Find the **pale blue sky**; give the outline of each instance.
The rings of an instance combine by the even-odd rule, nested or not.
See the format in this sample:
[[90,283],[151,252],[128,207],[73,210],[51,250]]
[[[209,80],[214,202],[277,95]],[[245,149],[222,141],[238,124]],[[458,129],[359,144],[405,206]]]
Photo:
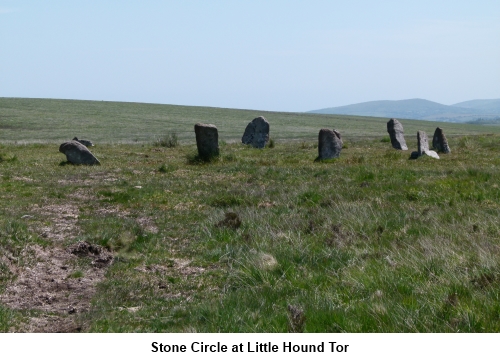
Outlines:
[[368,101],[422,98],[446,104],[481,98],[500,98],[500,0],[449,1],[431,0],[365,1],[361,0],[331,1],[190,0],[178,1],[112,1],[0,0],[0,97],[27,97],[125,101],[286,111],[304,111]]

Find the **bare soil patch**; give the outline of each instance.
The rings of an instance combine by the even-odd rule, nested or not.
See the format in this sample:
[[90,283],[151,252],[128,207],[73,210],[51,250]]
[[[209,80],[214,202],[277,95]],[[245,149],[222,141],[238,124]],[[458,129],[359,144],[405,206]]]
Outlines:
[[32,211],[40,214],[44,219],[53,222],[48,225],[38,226],[35,227],[36,229],[42,237],[56,243],[68,241],[70,239],[75,237],[79,234],[80,230],[77,224],[79,215],[79,210],[77,205],[66,203],[68,204],[50,205],[39,207],[35,207]]
[[[17,272],[17,277],[6,289],[0,297],[0,301],[10,308],[24,310],[35,310],[38,314],[30,318],[28,322],[18,329],[23,332],[74,332],[81,331],[82,327],[78,322],[78,315],[88,310],[90,306],[90,301],[96,290],[97,283],[103,279],[107,267],[112,261],[112,255],[101,247],[92,245],[85,242],[80,242],[65,249],[58,247],[43,247],[36,245],[29,246],[22,253],[35,260],[29,267],[14,269],[10,269]],[[78,261],[85,257],[88,261]]]
[[89,309],[92,296],[95,294],[97,284],[104,278],[107,266],[112,262],[112,254],[100,246],[92,245],[86,242],[78,242],[66,247],[81,232],[78,224],[79,210],[77,205],[67,203],[56,205],[34,206],[31,212],[41,217],[34,220],[31,226],[42,237],[51,242],[50,246],[29,245],[21,253],[21,259],[27,263],[19,266],[14,259],[1,259],[8,268],[12,277],[10,283],[0,297],[0,301],[10,308],[30,311],[29,321],[19,327],[17,331],[26,332],[74,332],[81,331],[82,327],[78,322],[78,316]]

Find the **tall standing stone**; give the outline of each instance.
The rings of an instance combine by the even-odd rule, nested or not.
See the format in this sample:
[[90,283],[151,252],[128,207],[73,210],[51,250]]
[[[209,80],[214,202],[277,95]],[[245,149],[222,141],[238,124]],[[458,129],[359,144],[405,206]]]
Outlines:
[[428,139],[426,133],[423,131],[419,131],[417,132],[418,150],[418,156],[421,156],[425,154],[427,150],[428,152],[429,150]]
[[396,119],[390,119],[387,123],[387,130],[390,136],[392,146],[396,149],[401,150],[408,150],[404,137],[403,127],[401,123]]
[[199,157],[206,160],[219,155],[218,135],[218,131],[216,126],[211,124],[204,124],[198,123],[194,125],[195,132],[197,145]]
[[415,159],[424,155],[430,156],[430,157],[434,158],[439,159],[438,155],[435,151],[429,150],[428,139],[427,134],[423,131],[418,131],[417,133],[418,151],[416,152],[412,152],[411,156],[410,157],[411,159]]
[[66,154],[67,161],[73,164],[78,165],[82,164],[89,165],[100,164],[99,160],[89,151],[87,147],[77,141],[72,140],[61,144],[59,148],[59,152]]
[[451,151],[448,144],[447,139],[443,132],[442,128],[437,127],[434,134],[432,143],[433,149],[434,149],[439,152],[448,153],[452,152]]
[[335,158],[339,157],[343,144],[340,133],[336,130],[324,129],[319,130],[318,143],[318,151],[319,155],[316,160],[323,160],[328,159]]
[[269,122],[263,117],[261,116],[254,119],[248,124],[242,137],[242,144],[249,144],[256,148],[264,148],[269,140]]

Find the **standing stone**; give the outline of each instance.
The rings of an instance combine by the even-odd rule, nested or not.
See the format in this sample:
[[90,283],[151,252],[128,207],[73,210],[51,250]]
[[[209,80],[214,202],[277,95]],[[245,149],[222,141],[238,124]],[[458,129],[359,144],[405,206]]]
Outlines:
[[429,150],[428,139],[426,133],[423,131],[418,131],[417,134],[418,147],[418,151],[416,152],[412,152],[410,159],[415,159],[421,156],[426,155],[434,158],[439,159],[439,157],[435,151],[433,151]]
[[316,160],[323,160],[328,159],[335,158],[339,157],[343,144],[340,133],[336,130],[324,129],[319,130],[318,143],[318,151],[319,155]]
[[396,149],[401,150],[408,150],[404,137],[403,127],[401,123],[396,119],[390,119],[387,124],[387,130],[390,136],[392,146]]
[[426,133],[423,131],[419,131],[417,132],[418,150],[418,156],[421,156],[425,154],[427,150],[428,152],[429,150],[428,139]]
[[82,164],[89,165],[100,164],[99,160],[89,151],[87,147],[77,141],[72,140],[61,144],[59,148],[59,152],[66,154],[67,161],[73,164],[78,165]]
[[261,116],[254,119],[248,124],[242,137],[242,144],[249,144],[256,148],[264,148],[269,140],[269,124],[264,117]]
[[447,139],[443,132],[442,128],[437,127],[434,134],[432,143],[433,149],[434,149],[439,152],[448,153],[452,152],[451,151],[448,144]]
[[198,123],[194,126],[195,130],[196,140],[198,151],[199,157],[206,160],[219,155],[218,135],[218,131],[216,126],[211,124],[204,124]]

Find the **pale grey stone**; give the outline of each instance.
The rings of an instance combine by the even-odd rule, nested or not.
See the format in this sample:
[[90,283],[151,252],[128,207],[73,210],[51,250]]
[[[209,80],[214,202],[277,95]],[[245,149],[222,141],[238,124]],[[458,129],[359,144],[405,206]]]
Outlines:
[[216,126],[211,124],[206,124],[198,123],[194,125],[195,132],[197,145],[199,157],[203,159],[209,159],[215,156],[219,155],[218,135],[218,131]]
[[68,162],[77,165],[83,164],[87,165],[91,165],[100,164],[99,160],[89,151],[87,147],[80,143],[72,140],[64,143],[60,145],[59,150],[60,152],[65,154]]
[[429,151],[428,139],[426,133],[423,131],[418,131],[417,133],[418,151],[418,155],[420,156],[424,154],[425,154],[426,151]]
[[324,160],[339,157],[342,149],[343,144],[340,133],[336,130],[324,129],[319,130],[318,143],[318,152],[319,154],[317,160]]
[[438,154],[434,151],[430,151],[429,149],[428,140],[426,133],[423,131],[418,131],[417,133],[418,151],[415,151],[411,153],[410,159],[416,159],[423,156],[428,156],[433,158],[440,159],[439,158]]
[[402,124],[396,119],[390,119],[387,123],[387,130],[390,136],[392,146],[396,149],[401,150],[408,150],[404,137],[404,132]]
[[263,117],[261,116],[254,119],[248,124],[242,137],[242,143],[251,145],[256,148],[264,148],[269,140],[269,131],[270,129],[268,121]]
[[439,155],[434,151],[432,150],[426,150],[423,155],[425,155],[436,159],[440,159]]

